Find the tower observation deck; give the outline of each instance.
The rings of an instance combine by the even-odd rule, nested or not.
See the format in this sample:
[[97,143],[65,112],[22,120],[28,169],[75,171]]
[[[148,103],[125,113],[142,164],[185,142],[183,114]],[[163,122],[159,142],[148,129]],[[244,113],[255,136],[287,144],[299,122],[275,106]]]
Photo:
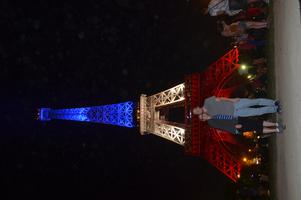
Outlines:
[[[141,135],[153,134],[182,146],[186,154],[194,156],[201,156],[234,182],[239,178],[242,165],[239,154],[234,149],[239,149],[240,145],[236,140],[234,136],[229,133],[211,128],[205,123],[200,121],[196,115],[192,115],[192,108],[203,105],[204,99],[210,96],[218,96],[229,97],[234,87],[225,88],[226,84],[234,71],[239,67],[238,60],[239,53],[237,49],[232,49],[226,54],[202,72],[185,76],[184,82],[173,87],[153,95],[142,94],[138,103],[130,101],[122,103],[98,106],[77,108],[62,109],[40,108],[38,113],[40,121],[48,121],[54,119],[69,120],[101,123],[127,127],[135,127],[136,120]],[[184,108],[184,119],[183,123],[173,122],[166,113],[165,111],[176,107],[180,107]]]

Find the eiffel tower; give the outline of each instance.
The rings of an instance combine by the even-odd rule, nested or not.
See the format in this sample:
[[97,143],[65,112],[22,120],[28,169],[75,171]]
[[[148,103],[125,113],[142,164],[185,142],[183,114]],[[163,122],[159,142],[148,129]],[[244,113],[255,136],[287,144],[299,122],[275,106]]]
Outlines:
[[[184,82],[173,87],[152,95],[142,94],[138,103],[131,101],[121,103],[106,105],[88,107],[56,109],[48,108],[40,108],[38,114],[39,121],[49,121],[53,119],[100,123],[132,128],[138,126],[141,135],[153,134],[182,146],[187,155],[200,156],[207,160],[211,164],[233,181],[236,182],[240,177],[240,173],[243,164],[237,153],[235,153],[232,147],[239,147],[240,145],[231,134],[211,128],[206,123],[199,121],[198,116],[192,115],[192,108],[202,105],[206,97],[213,96],[218,96],[229,97],[237,86],[226,87],[227,83],[231,77],[232,73],[239,67],[239,50],[236,48],[231,50],[201,73],[196,73],[185,76]],[[176,107],[182,107],[184,111],[184,123],[174,122],[170,119],[167,111]]]

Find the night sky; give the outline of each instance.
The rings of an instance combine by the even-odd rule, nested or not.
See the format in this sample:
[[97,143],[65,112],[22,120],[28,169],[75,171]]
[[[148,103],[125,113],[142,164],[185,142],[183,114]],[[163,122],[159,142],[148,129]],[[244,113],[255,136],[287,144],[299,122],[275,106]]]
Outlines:
[[41,199],[51,196],[55,198],[83,196],[87,199],[155,199],[229,199],[233,185],[230,180],[201,158],[185,156],[182,147],[155,136],[141,136],[136,128],[130,129],[106,125],[60,121],[54,121],[43,123],[35,120],[35,110],[40,107],[49,107],[58,108],[108,104],[138,99],[141,93],[154,94],[182,82],[185,74],[201,71],[207,66],[226,52],[229,47],[226,42],[217,32],[214,18],[203,16],[201,10],[207,4],[198,0],[120,0],[52,1],[24,1],[2,0],[0,4],[0,75],[1,101],[0,170],[1,196],[8,195],[12,198],[20,195],[24,197],[35,196]]

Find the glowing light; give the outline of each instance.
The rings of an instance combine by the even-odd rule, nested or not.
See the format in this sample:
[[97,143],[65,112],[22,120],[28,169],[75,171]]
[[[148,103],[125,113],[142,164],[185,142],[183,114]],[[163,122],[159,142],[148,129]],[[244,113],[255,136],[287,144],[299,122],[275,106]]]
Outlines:
[[51,110],[50,108],[40,108],[38,114],[38,116],[37,116],[40,121],[48,121],[52,119],[50,117],[49,114]]
[[253,150],[249,149],[247,150],[250,152]]
[[39,119],[42,121],[48,121],[52,119],[70,120],[77,121],[82,121],[109,124],[120,126],[130,127],[134,127],[134,119],[133,115],[134,111],[134,103],[129,101],[130,102],[126,102],[117,104],[113,104],[101,106],[87,107],[77,108],[63,109],[59,109],[41,108],[39,114]]
[[50,118],[53,119],[69,120],[78,121],[90,121],[87,115],[88,112],[90,108],[71,108],[69,109],[51,109],[49,113]]
[[240,178],[240,174],[237,174],[237,178]]
[[259,166],[261,159],[260,157],[255,157],[254,160],[257,166],[258,164]]
[[244,162],[247,162],[247,158],[245,156],[243,159]]
[[253,77],[250,75],[248,75],[247,78],[250,79]]
[[241,65],[241,67],[239,67],[243,70],[246,70],[247,69],[246,65]]

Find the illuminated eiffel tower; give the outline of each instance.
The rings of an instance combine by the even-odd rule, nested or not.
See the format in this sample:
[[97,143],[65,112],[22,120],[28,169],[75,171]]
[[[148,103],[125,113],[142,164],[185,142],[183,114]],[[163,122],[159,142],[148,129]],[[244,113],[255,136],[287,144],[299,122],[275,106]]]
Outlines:
[[[189,155],[197,156],[201,156],[232,180],[236,182],[239,177],[242,166],[241,159],[233,154],[233,151],[229,151],[229,146],[239,146],[235,139],[231,134],[211,128],[206,123],[199,121],[198,116],[192,115],[191,110],[195,107],[203,104],[204,99],[212,95],[219,96],[230,96],[235,87],[226,88],[225,86],[233,72],[239,67],[238,61],[239,49],[233,49],[210,66],[203,72],[185,76],[185,82],[153,95],[148,96],[143,93],[140,97],[140,101],[137,103],[130,101],[122,103],[89,107],[57,109],[47,108],[40,108],[38,116],[41,121],[48,121],[53,119],[100,123],[128,127],[134,127],[139,126],[141,135],[153,134],[168,140],[184,147],[185,153]],[[166,111],[175,107],[181,107],[185,109],[184,113],[185,122],[181,123],[177,123],[170,120]]]

